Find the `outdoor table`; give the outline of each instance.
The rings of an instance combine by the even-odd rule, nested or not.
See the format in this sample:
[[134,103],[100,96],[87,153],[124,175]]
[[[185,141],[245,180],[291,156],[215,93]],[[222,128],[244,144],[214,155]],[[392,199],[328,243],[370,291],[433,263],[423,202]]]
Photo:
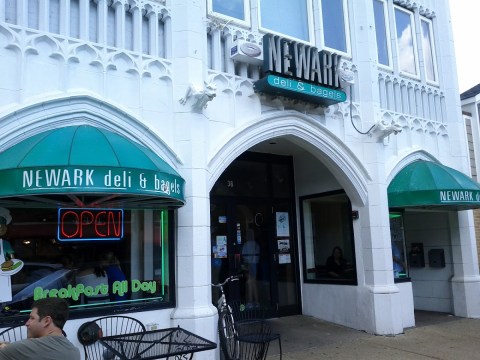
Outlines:
[[98,340],[107,348],[106,351],[110,351],[121,359],[129,360],[134,359],[156,359],[165,358],[186,359],[189,354],[191,360],[195,352],[211,350],[216,348],[216,344],[210,341],[179,327],[156,330],[102,337]]

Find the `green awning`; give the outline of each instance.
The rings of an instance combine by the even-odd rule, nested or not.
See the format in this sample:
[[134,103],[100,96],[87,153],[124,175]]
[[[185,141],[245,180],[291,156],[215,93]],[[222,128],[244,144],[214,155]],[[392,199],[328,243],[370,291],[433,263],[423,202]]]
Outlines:
[[469,209],[480,208],[480,184],[470,178],[466,175],[452,168],[433,162],[420,160],[412,163],[403,168],[395,177],[391,182],[388,188],[388,199],[390,208],[421,208],[451,210],[465,210]]
[[174,169],[149,149],[116,133],[86,125],[59,128],[43,132],[28,138],[0,153],[0,203],[4,206],[16,207],[21,206],[43,207],[50,206],[103,207],[141,208],[176,207],[184,205],[184,181]]

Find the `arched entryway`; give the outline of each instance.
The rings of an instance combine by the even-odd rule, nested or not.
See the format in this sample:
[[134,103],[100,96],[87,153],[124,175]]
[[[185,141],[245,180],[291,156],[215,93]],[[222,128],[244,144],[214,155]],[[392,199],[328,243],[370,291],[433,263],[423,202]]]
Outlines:
[[[213,173],[218,172],[218,176],[212,185],[210,195],[211,216],[212,282],[222,281],[229,275],[240,273],[244,275],[240,282],[228,287],[228,297],[250,306],[260,306],[268,308],[271,316],[281,316],[300,313],[302,306],[301,294],[302,280],[305,276],[305,265],[302,261],[299,201],[302,196],[338,191],[346,196],[350,210],[353,202],[357,206],[364,204],[366,172],[348,149],[326,130],[312,124],[310,118],[279,118],[274,127],[267,129],[265,124],[254,124],[227,143],[211,162]],[[229,157],[233,157],[226,167],[224,159]],[[233,150],[234,144],[238,144],[233,155],[228,152]],[[214,303],[218,297],[214,289],[213,298]]]

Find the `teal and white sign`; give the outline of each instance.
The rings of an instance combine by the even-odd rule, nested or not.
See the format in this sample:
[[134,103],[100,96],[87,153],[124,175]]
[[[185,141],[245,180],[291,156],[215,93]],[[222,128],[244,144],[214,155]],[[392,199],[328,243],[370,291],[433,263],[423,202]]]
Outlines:
[[262,92],[271,93],[296,99],[328,106],[340,102],[346,101],[346,93],[342,91],[324,87],[305,82],[270,74],[265,77],[255,82],[255,90]]
[[[77,197],[76,205],[80,206],[79,194],[98,195],[104,208],[108,205],[104,202],[109,199],[113,200],[124,197],[130,200],[121,204],[130,208],[152,206],[160,204],[171,206],[181,206],[185,203],[184,194],[185,181],[176,171],[150,149],[118,134],[107,130],[85,125],[79,125],[53,129],[32,136],[0,153],[0,198],[11,197],[20,197],[22,202],[30,200],[36,204],[45,196],[48,203],[60,202],[63,206]],[[61,201],[54,197],[60,194],[67,195]]]
[[324,50],[320,50],[314,47],[272,34],[266,34],[263,38],[264,61],[263,70],[265,77],[255,82],[254,86],[256,91],[292,98],[325,106],[346,101],[346,93],[340,90],[341,86],[339,75],[337,69],[341,62],[341,55]]
[[480,208],[480,184],[465,174],[459,171],[441,164],[430,161],[419,160],[409,164],[396,174],[388,187],[388,199],[390,208],[410,208],[414,207],[425,208],[435,208],[453,210],[463,210]]
[[78,192],[83,193],[115,193],[135,195],[161,196],[182,201],[184,200],[184,180],[179,176],[156,171],[128,168],[112,168],[96,166],[83,167],[79,166],[72,167],[64,166],[48,167],[13,169],[0,170],[1,177],[0,196],[16,196]]

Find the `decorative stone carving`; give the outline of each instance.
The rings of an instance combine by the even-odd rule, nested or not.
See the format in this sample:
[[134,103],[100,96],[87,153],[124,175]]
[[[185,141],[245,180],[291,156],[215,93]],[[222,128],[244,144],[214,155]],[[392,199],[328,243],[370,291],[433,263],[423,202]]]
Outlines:
[[185,95],[178,101],[184,106],[191,98],[191,107],[193,111],[200,112],[207,107],[209,101],[213,100],[214,96],[215,98],[217,89],[215,84],[213,83],[204,82],[204,86],[193,85],[195,84],[190,84],[186,91]]
[[403,130],[402,129],[401,125],[396,122],[393,118],[391,122],[385,121],[387,120],[382,120],[376,123],[375,126],[371,129],[370,136],[374,135],[379,139],[383,139],[387,137],[392,134],[396,135]]

